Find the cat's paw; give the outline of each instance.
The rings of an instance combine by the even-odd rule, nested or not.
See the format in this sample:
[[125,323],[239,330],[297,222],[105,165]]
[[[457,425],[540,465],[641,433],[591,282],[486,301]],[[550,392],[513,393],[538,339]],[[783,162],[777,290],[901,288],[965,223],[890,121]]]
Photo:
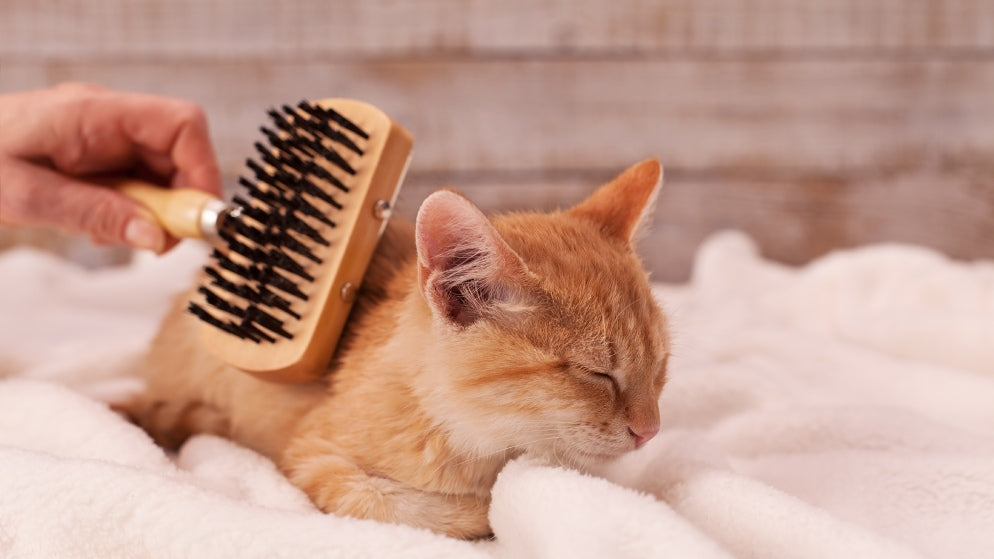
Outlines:
[[157,400],[144,396],[138,396],[127,401],[112,404],[112,409],[121,414],[146,431],[158,445],[171,450],[177,449],[183,442],[193,434],[206,433],[225,437],[230,435],[230,424],[228,418],[214,407],[198,402],[181,402]]
[[491,536],[488,518],[489,497],[465,494],[446,494],[421,490],[398,481],[370,474],[345,457],[331,454],[323,454],[302,459],[297,448],[288,452],[282,465],[290,480],[304,491],[321,510],[337,515],[376,520],[390,523],[405,524],[462,539],[476,539]]
[[434,518],[429,518],[427,523],[423,527],[455,538],[471,540],[489,538],[493,536],[488,517],[489,507],[489,499],[483,499],[475,496],[467,495],[447,498],[458,501],[458,505],[446,512]]

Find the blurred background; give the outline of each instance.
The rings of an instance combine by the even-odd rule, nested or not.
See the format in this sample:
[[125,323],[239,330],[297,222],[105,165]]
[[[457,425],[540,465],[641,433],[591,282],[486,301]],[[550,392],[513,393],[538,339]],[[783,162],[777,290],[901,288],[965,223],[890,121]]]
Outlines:
[[[711,232],[732,227],[753,235],[766,256],[797,265],[832,250],[888,240],[934,247],[955,258],[994,258],[994,2],[987,0],[406,0],[0,0],[0,93],[76,80],[190,99],[205,107],[226,181],[233,184],[270,105],[333,96],[361,98],[377,105],[412,131],[416,142],[413,163],[402,193],[402,213],[411,216],[428,191],[454,185],[487,211],[566,208],[628,165],[651,155],[662,158],[667,181],[641,251],[656,280],[687,280],[695,249]],[[92,266],[126,262],[126,250],[92,248],[86,240],[38,230],[0,230],[0,250],[26,244],[43,247]]]

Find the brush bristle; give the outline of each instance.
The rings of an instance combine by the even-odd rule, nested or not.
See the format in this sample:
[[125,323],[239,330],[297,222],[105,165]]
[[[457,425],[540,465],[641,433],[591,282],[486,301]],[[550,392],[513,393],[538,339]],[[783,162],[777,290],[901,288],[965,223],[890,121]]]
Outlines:
[[248,159],[246,164],[252,175],[238,179],[246,194],[232,198],[234,208],[220,230],[225,246],[215,249],[205,270],[209,283],[199,288],[202,303],[190,302],[189,311],[205,322],[232,335],[258,343],[270,343],[293,338],[291,322],[301,319],[300,305],[308,300],[306,285],[316,280],[308,268],[322,263],[321,248],[331,246],[325,232],[337,225],[328,215],[344,208],[337,196],[349,193],[348,178],[357,172],[341,153],[364,154],[360,144],[369,138],[368,133],[336,111],[303,101],[295,108],[287,106],[267,111],[275,129],[260,128],[268,143],[255,143],[259,161]]

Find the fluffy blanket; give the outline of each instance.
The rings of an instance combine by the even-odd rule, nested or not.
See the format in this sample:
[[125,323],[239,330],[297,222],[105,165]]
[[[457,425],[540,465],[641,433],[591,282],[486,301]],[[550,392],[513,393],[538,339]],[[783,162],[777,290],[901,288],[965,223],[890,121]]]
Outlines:
[[204,253],[192,243],[161,259],[143,258],[124,270],[85,271],[40,253],[16,249],[0,257],[0,557],[267,557],[508,557],[541,557],[994,558],[994,263],[955,263],[926,250],[897,246],[878,246],[834,254],[797,271],[763,261],[747,237],[725,233],[705,243],[698,256],[693,280],[686,286],[658,286],[657,294],[672,318],[675,342],[669,381],[661,399],[662,431],[648,446],[590,475],[522,460],[509,463],[495,484],[490,515],[496,538],[486,542],[462,542],[406,527],[323,515],[263,457],[220,438],[201,436],[190,440],[177,455],[166,455],[139,430],[109,411],[104,402],[136,388],[129,372],[164,312],[169,294],[185,286]]

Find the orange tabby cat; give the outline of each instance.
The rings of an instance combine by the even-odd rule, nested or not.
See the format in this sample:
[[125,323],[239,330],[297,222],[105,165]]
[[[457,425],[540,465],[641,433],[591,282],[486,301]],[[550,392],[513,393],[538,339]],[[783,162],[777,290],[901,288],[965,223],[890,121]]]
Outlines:
[[578,465],[615,457],[639,447],[659,430],[658,398],[664,382],[668,343],[665,318],[652,298],[646,276],[632,247],[632,239],[661,182],[662,167],[652,159],[632,167],[571,210],[549,214],[519,213],[487,219],[470,201],[451,191],[436,192],[424,201],[414,227],[394,220],[380,243],[335,358],[323,383],[299,386],[270,384],[223,365],[199,347],[194,320],[179,304],[167,318],[147,357],[148,390],[135,411],[139,422],[164,445],[177,446],[191,431],[220,433],[269,456],[322,510],[344,515],[410,524],[458,537],[477,537],[490,533],[487,517],[490,490],[501,467],[524,452]]

